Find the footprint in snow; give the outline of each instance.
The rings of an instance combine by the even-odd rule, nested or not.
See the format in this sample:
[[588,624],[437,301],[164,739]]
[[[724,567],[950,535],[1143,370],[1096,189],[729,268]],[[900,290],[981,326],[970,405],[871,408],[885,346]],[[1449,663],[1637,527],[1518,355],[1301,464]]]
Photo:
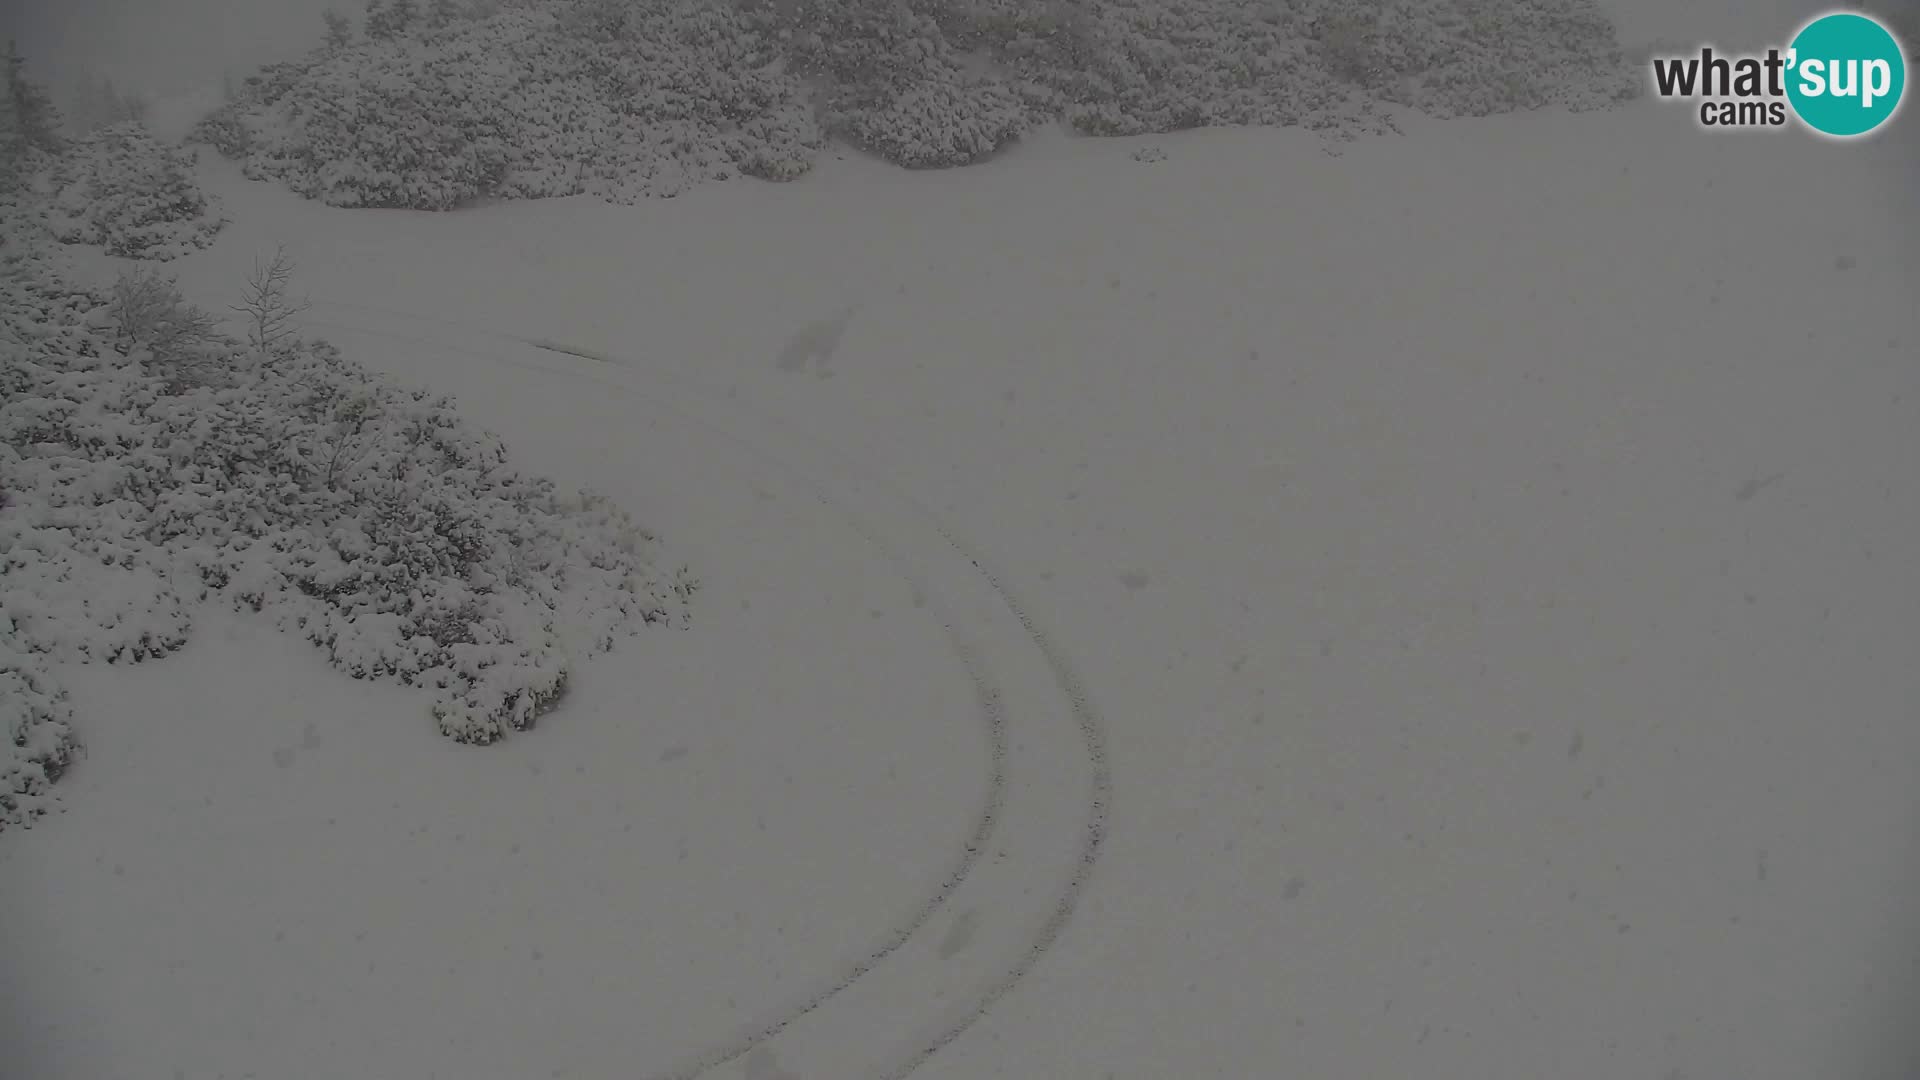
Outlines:
[[818,375],[823,378],[832,375],[829,366],[854,311],[852,306],[843,307],[835,316],[809,323],[791,338],[783,348],[777,360],[779,370],[791,373],[803,372],[811,360]]

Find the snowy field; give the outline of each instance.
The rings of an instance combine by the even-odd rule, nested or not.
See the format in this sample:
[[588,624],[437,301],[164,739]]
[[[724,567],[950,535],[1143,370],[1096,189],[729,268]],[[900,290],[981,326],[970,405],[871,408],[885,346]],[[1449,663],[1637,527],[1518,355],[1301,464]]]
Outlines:
[[[1920,619],[1920,212],[1920,125],[1857,148],[1783,136],[1708,137],[1677,107],[1644,102],[1610,112],[1422,122],[1330,155],[1301,131],[1210,131],[1147,139],[1035,138],[985,166],[915,174],[848,155],[787,186],[734,181],[631,207],[567,198],[436,214],[328,209],[204,156],[201,181],[232,220],[212,246],[170,265],[189,297],[220,310],[260,253],[287,246],[312,330],[376,369],[453,394],[531,470],[612,494],[702,579],[690,629],[655,631],[582,665],[560,710],[487,750],[440,739],[412,693],[341,677],[309,645],[232,614],[164,662],[70,677],[89,752],[61,783],[65,812],[0,836],[0,1075],[11,1078],[714,1077],[779,1080],[1254,1077],[1911,1078],[1920,1040],[1900,1033],[1920,999]],[[1624,14],[1628,41],[1711,32],[1699,12]]]

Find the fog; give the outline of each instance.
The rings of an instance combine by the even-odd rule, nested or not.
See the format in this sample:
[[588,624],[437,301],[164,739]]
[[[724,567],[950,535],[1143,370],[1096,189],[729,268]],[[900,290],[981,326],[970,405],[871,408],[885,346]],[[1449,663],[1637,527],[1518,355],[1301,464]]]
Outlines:
[[[15,38],[37,77],[63,98],[76,78],[87,73],[107,74],[124,89],[159,97],[184,95],[218,85],[226,72],[240,73],[311,47],[320,39],[320,14],[331,6],[356,15],[363,2],[349,0],[0,0],[5,35]],[[1601,6],[1616,16],[1623,42],[1633,44],[1651,39],[1694,38],[1731,42],[1761,34],[1784,35],[1794,18],[1830,7],[1815,0],[1601,0]]]
[[218,85],[226,71],[240,73],[311,47],[320,39],[320,15],[328,6],[359,7],[324,0],[107,0],[0,0],[1,25],[28,59],[32,74],[63,99],[78,76],[91,73],[108,75],[123,89],[162,98]]

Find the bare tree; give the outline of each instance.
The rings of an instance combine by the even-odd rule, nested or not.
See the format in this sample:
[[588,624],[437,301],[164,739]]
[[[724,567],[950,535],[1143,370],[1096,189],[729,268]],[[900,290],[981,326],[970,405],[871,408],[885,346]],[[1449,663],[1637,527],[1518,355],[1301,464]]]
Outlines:
[[147,349],[164,360],[208,342],[216,336],[217,324],[211,315],[187,304],[171,278],[150,269],[137,269],[122,274],[116,281],[109,299],[108,311],[116,326],[116,349],[124,355],[138,349]]
[[264,263],[256,259],[254,269],[247,278],[241,303],[231,307],[248,318],[248,342],[259,356],[269,357],[277,353],[298,330],[295,318],[311,306],[307,301],[294,302],[289,298],[288,287],[294,264],[281,246],[270,262]]
[[148,268],[123,273],[116,281],[109,298],[108,311],[116,327],[114,347],[123,356],[144,350],[153,370],[166,376],[170,390],[177,392],[187,387],[219,384],[227,374],[220,350],[208,347],[219,339],[217,319],[211,314],[186,303],[172,279]]

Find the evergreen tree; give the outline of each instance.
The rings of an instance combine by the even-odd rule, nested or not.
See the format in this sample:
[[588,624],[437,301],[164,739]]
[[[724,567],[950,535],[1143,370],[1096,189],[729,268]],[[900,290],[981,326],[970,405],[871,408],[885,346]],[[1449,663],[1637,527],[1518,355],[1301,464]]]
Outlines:
[[6,74],[5,100],[9,117],[5,129],[9,156],[17,155],[19,147],[28,147],[52,153],[58,153],[64,144],[59,133],[63,122],[59,112],[43,89],[26,78],[24,73],[25,59],[20,56],[14,43],[10,39],[4,59]]
[[0,194],[16,190],[21,183],[23,172],[20,149],[23,138],[11,95],[0,94]]
[[438,29],[445,27],[460,17],[460,9],[455,0],[430,0],[426,15],[426,23],[429,28]]

